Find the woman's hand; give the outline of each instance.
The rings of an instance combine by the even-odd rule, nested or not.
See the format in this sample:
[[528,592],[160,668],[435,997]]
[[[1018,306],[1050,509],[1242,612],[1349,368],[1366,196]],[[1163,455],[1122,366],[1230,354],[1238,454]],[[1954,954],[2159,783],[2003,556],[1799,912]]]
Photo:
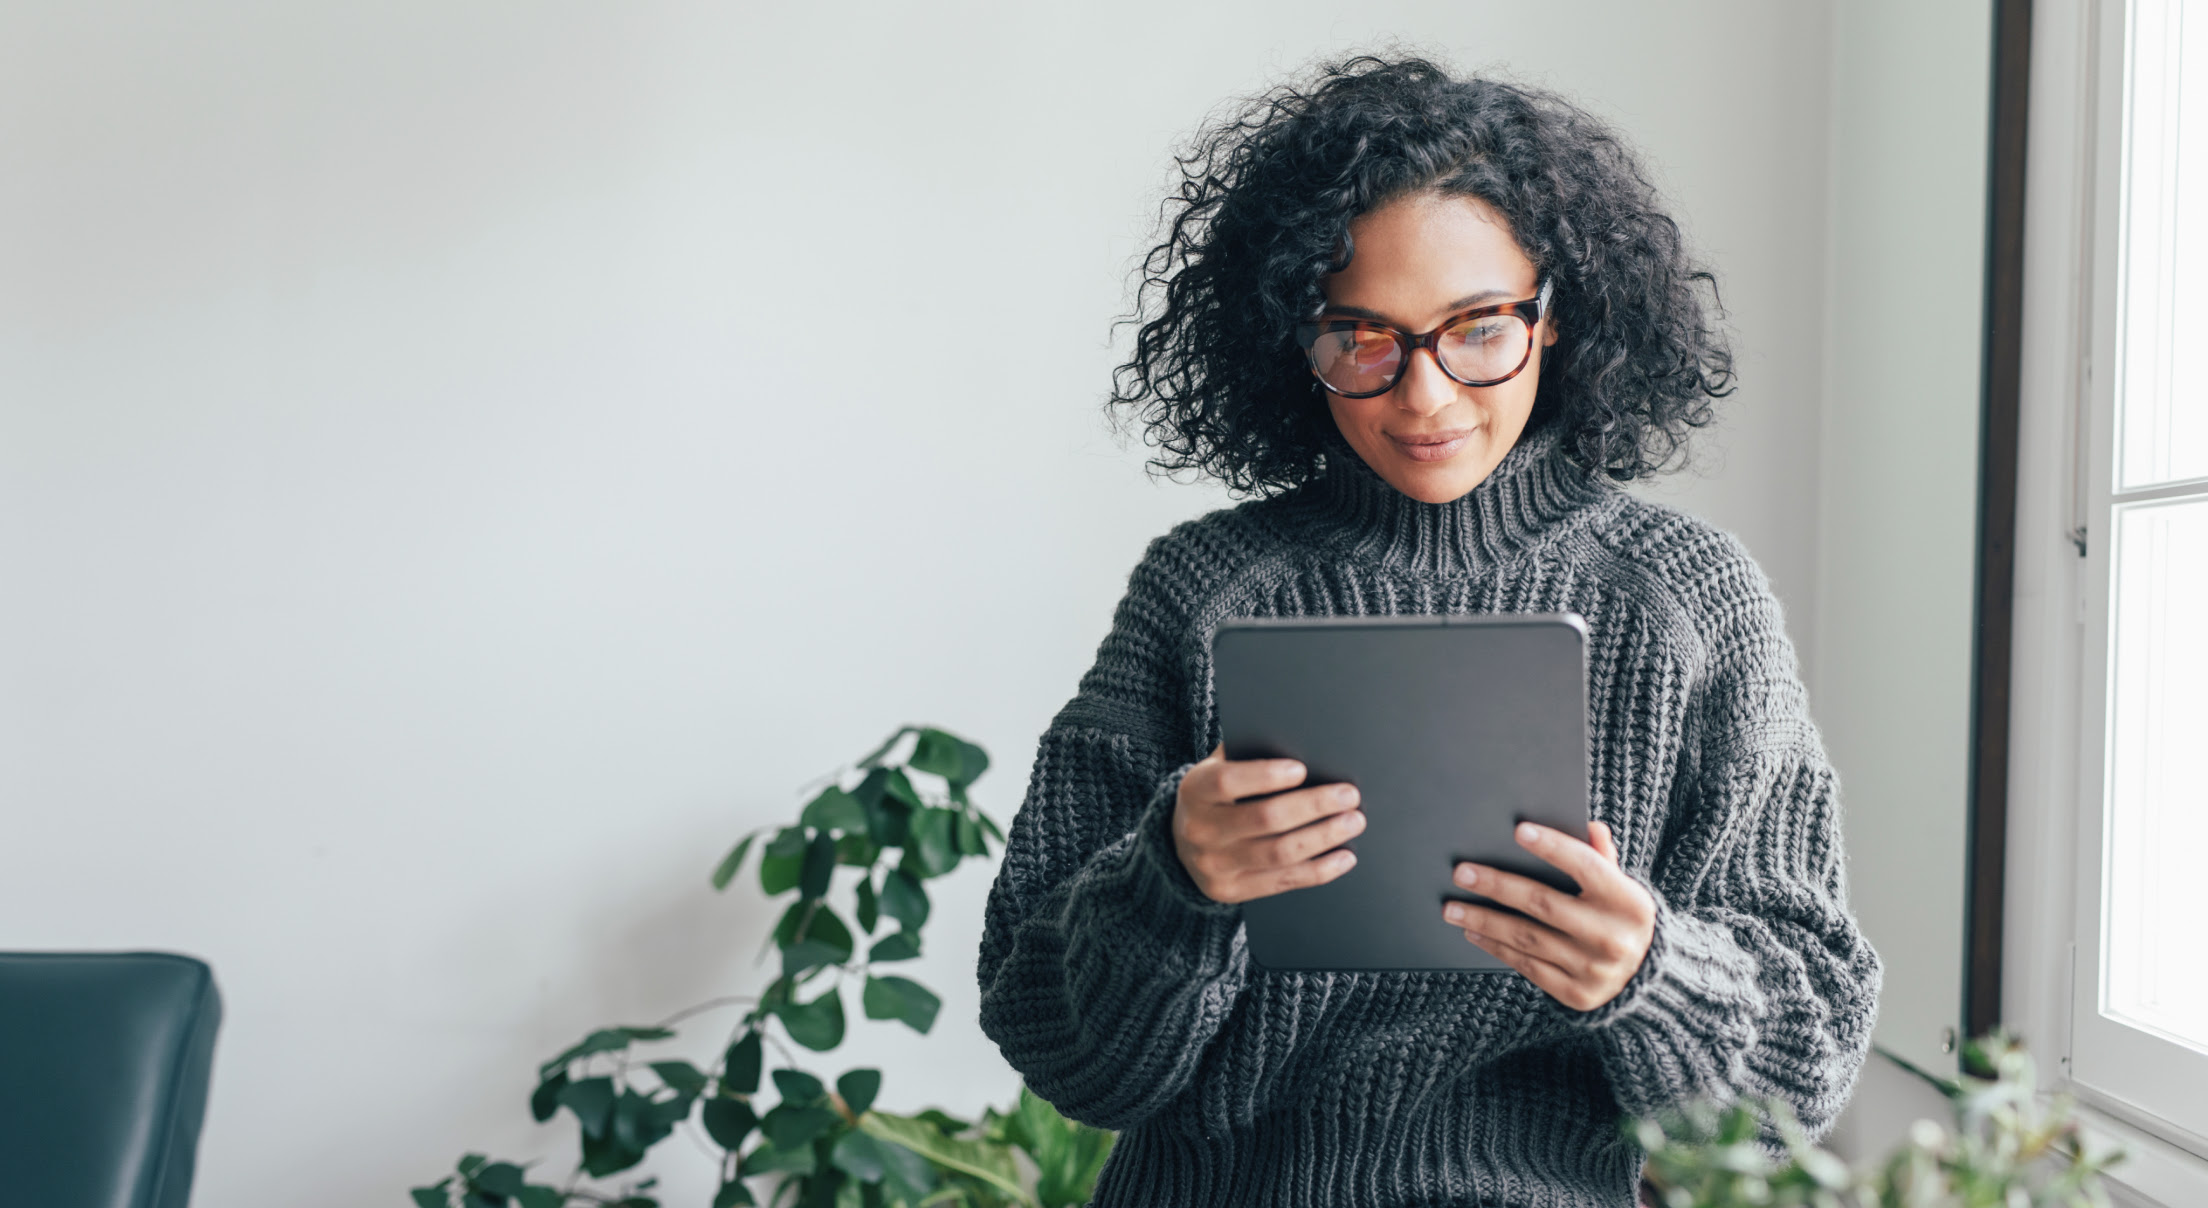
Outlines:
[[1620,870],[1615,842],[1606,823],[1590,822],[1591,845],[1556,830],[1528,822],[1517,825],[1515,838],[1523,848],[1572,877],[1582,887],[1579,896],[1561,892],[1530,878],[1476,863],[1459,863],[1454,874],[1454,884],[1524,913],[1525,918],[1469,903],[1449,902],[1443,918],[1463,929],[1468,940],[1508,964],[1566,1006],[1584,1012],[1613,1000],[1641,967],[1652,942],[1656,905],[1646,889]]
[[[1354,853],[1336,848],[1366,828],[1356,788],[1346,783],[1296,789],[1308,775],[1303,765],[1291,759],[1225,760],[1222,746],[1188,770],[1179,784],[1172,828],[1177,856],[1201,892],[1220,903],[1239,903],[1334,880],[1355,865]],[[1259,801],[1243,800],[1261,794],[1278,794]]]

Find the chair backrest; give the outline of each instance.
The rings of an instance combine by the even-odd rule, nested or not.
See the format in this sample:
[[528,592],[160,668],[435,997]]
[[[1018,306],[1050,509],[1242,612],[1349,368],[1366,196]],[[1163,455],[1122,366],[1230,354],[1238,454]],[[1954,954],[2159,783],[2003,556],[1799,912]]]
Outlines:
[[0,953],[0,1200],[45,1208],[186,1208],[220,1016],[220,1001],[208,965],[190,957],[161,953]]

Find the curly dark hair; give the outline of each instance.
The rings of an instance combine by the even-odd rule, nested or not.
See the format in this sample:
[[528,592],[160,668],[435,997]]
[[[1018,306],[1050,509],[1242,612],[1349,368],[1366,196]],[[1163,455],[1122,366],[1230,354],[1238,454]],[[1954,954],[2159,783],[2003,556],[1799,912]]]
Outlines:
[[1157,470],[1206,472],[1240,493],[1268,494],[1301,484],[1318,473],[1331,420],[1293,333],[1324,304],[1322,279],[1353,255],[1350,221],[1400,196],[1428,189],[1481,199],[1504,216],[1526,256],[1553,282],[1559,340],[1545,357],[1531,425],[1561,424],[1564,446],[1585,467],[1624,481],[1672,465],[1690,430],[1712,421],[1711,400],[1732,392],[1734,373],[1712,274],[1689,259],[1677,224],[1659,209],[1656,191],[1620,138],[1592,116],[1552,93],[1490,79],[1457,79],[1426,59],[1364,56],[1322,66],[1312,83],[1279,86],[1204,130],[1179,162],[1181,185],[1165,204],[1164,239],[1142,261],[1131,323],[1140,323],[1131,359],[1116,368],[1109,408],[1141,422]]

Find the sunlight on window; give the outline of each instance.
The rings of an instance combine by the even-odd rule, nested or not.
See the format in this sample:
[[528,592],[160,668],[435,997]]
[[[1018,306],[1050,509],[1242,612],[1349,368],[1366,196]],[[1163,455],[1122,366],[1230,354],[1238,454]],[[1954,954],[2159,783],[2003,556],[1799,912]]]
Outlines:
[[2119,487],[2125,489],[2208,477],[2208,343],[2200,334],[2208,330],[2208,222],[2199,219],[2208,193],[2208,4],[2140,4],[2133,62],[2125,307]]
[[2208,3],[2136,3],[2131,41],[2129,135],[2125,174],[2125,245],[2111,574],[2103,1011],[2128,1023],[2208,1053],[2208,875],[2199,866],[2208,847],[2208,482],[2208,307],[2208,124]]
[[2208,623],[2208,498],[2184,503],[2133,506],[2118,515],[2111,748],[2107,1009],[2129,1021],[2208,1050],[2208,945],[2208,876],[2200,868],[2200,853],[2208,850]]

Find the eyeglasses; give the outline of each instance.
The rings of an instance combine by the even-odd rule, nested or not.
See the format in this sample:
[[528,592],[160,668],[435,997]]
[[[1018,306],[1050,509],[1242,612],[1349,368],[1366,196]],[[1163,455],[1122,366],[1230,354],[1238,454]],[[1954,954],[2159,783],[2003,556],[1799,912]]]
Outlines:
[[1546,309],[1553,282],[1544,279],[1534,299],[1478,307],[1453,315],[1429,332],[1413,335],[1383,323],[1348,319],[1319,320],[1298,326],[1297,336],[1315,376],[1329,390],[1349,400],[1374,397],[1392,390],[1417,348],[1430,350],[1442,370],[1452,379],[1469,387],[1491,386],[1513,378],[1530,362],[1534,330]]

